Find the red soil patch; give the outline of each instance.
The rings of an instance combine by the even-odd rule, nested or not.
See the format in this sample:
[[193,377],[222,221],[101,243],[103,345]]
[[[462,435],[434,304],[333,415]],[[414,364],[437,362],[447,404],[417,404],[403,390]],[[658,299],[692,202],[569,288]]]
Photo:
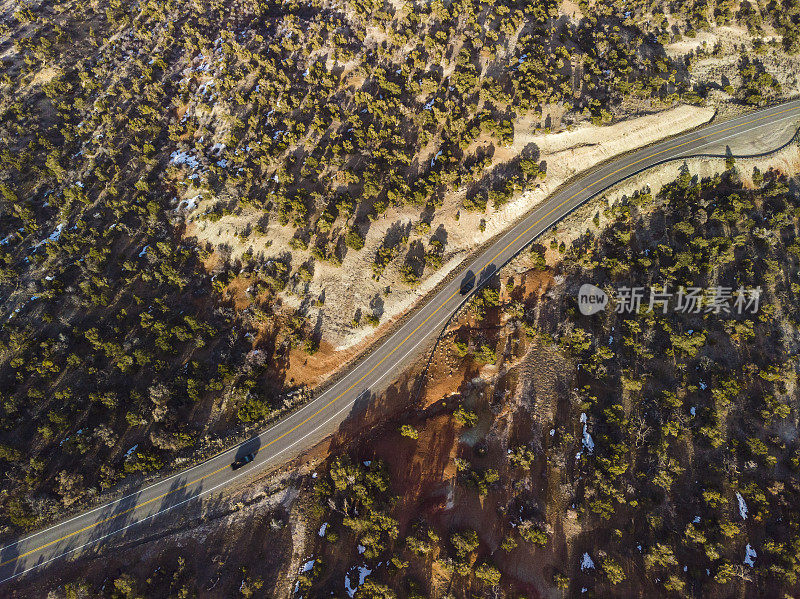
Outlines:
[[376,456],[390,465],[393,490],[400,498],[396,513],[402,530],[423,512],[435,513],[444,510],[447,498],[447,490],[456,473],[454,462],[458,444],[457,428],[449,412],[432,417],[418,426],[419,436],[417,440],[408,439],[395,432],[375,441],[372,448]]
[[242,310],[249,306],[252,302],[251,296],[247,293],[247,289],[253,284],[250,279],[242,277],[236,277],[227,285],[223,293],[223,298],[233,302],[234,308],[238,311]]
[[527,298],[535,294],[538,298],[545,294],[553,284],[553,276],[551,272],[537,269],[531,269],[522,274],[523,295]]
[[293,384],[304,384],[311,387],[315,386],[324,381],[334,373],[341,369],[358,354],[360,346],[337,351],[329,342],[322,341],[318,349],[314,354],[310,355],[301,349],[294,349],[289,352],[289,365],[286,372],[286,378]]

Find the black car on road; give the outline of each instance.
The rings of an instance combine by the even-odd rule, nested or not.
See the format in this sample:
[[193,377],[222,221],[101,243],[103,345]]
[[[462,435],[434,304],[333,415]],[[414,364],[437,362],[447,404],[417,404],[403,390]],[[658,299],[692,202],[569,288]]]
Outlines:
[[234,470],[238,469],[253,461],[255,456],[254,452],[246,455],[240,458],[238,458],[231,464],[231,468]]

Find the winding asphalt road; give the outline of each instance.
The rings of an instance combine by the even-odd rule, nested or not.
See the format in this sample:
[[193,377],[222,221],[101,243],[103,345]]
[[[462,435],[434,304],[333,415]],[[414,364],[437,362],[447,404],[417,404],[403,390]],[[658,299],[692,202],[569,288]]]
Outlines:
[[[157,522],[156,516],[167,513],[174,519],[189,504],[257,471],[284,463],[333,433],[348,415],[355,403],[381,391],[401,374],[433,339],[466,299],[461,293],[462,272],[437,292],[421,301],[402,325],[334,385],[312,401],[241,446],[224,452],[200,464],[113,501],[12,543],[0,549],[0,585],[62,557],[73,554],[138,525]],[[623,180],[659,163],[699,154],[720,153],[727,140],[770,138],[777,127],[796,126],[800,120],[800,99],[727,121],[714,124],[614,159],[563,187],[496,240],[468,265],[480,282],[511,259],[535,238],[587,200]],[[229,466],[235,457],[246,454],[257,449],[254,462],[234,472]]]

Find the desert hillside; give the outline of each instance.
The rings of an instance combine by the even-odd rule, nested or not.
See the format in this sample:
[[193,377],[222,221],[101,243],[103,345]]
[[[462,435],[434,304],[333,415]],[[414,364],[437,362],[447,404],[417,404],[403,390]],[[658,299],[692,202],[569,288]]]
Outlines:
[[[304,402],[311,388],[348,363],[476,248],[576,173],[615,155],[706,122],[793,95],[798,91],[798,7],[795,2],[701,1],[675,4],[655,1],[400,1],[121,0],[0,2],[0,470],[0,538],[5,541],[217,451]],[[349,464],[367,478],[379,476],[381,514],[392,507],[392,468],[377,474]],[[440,548],[465,563],[475,553],[453,549],[442,532]],[[490,343],[459,341],[485,358],[495,357]],[[352,502],[331,486],[318,492],[335,505]]]

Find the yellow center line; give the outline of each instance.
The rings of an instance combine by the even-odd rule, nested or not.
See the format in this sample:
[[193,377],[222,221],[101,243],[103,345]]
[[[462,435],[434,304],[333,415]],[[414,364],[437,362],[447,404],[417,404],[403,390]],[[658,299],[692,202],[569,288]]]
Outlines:
[[[619,172],[663,154],[715,135],[729,131],[794,110],[794,107],[769,115],[757,118],[699,137],[687,141],[654,153],[622,167],[595,181],[580,190],[554,207],[538,219],[510,242],[476,273],[476,277],[522,237],[553,213],[590,188],[608,179]],[[74,536],[120,517],[186,488],[194,485],[227,469],[227,465],[155,497],[47,543],[1,563],[1,567],[49,547]],[[336,397],[315,412],[287,431],[266,444],[255,453],[267,448],[284,438],[320,414],[349,392],[379,367],[401,347],[454,297],[460,292],[455,291],[371,369]]]

